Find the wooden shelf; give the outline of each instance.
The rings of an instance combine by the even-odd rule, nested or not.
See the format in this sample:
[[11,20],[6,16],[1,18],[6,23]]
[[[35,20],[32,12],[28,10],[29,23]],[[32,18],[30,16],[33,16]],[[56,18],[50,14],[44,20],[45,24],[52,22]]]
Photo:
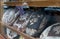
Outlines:
[[[29,6],[36,7],[48,7],[49,6],[60,7],[60,1],[29,1],[27,2]],[[22,3],[24,2],[5,2],[4,4],[8,5],[9,6],[22,6]]]
[[19,6],[17,5],[21,6],[22,4],[22,2],[5,2],[3,3],[9,6]]
[[2,23],[1,21],[2,25],[5,25],[5,27],[6,27],[12,30],[18,34],[21,35],[26,39],[38,39],[33,37],[32,37],[22,32],[17,30],[17,29],[12,26],[7,25]]

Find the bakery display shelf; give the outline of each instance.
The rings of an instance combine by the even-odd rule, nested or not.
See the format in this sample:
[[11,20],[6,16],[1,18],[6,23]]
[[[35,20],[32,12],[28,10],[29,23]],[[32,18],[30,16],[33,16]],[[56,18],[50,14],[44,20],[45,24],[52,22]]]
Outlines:
[[21,35],[26,39],[37,39],[39,38],[35,38],[30,36],[26,34],[21,31],[17,30],[15,27],[4,24],[1,22],[2,25],[6,25],[4,26],[12,30],[18,34]]
[[[26,3],[30,6],[35,7],[47,7],[51,6],[56,7],[60,7],[60,1],[29,1]],[[23,2],[5,2],[3,3],[9,6],[22,6]]]

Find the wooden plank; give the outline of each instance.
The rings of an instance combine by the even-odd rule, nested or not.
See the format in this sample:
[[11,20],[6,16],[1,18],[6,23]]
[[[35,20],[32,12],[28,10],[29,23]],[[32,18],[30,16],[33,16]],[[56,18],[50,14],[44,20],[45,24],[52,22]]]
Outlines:
[[[0,0],[0,23],[1,21],[1,19],[2,15],[1,17],[2,13],[2,0]],[[0,34],[1,32],[1,23],[0,24]]]
[[36,1],[50,1],[53,2],[51,1],[55,2],[53,1],[59,2],[60,0],[24,0],[24,2]]
[[[1,23],[1,19],[3,15],[3,1],[0,1],[0,21]],[[4,28],[0,22],[0,34],[2,34],[5,38],[6,39],[10,39],[5,35],[4,31]]]
[[29,6],[38,7],[50,7],[48,6],[60,7],[60,3],[56,2],[51,1],[53,2],[49,1],[36,1],[32,2],[29,2],[28,4]]
[[[27,2],[29,6],[36,7],[48,7],[49,6],[60,7],[60,0],[59,2],[57,1],[29,1]],[[7,4],[9,6],[22,6],[23,2],[5,2],[5,4]]]
[[22,2],[5,2],[4,4],[8,5],[9,6],[17,6],[17,5],[21,6],[22,4]]
[[[0,3],[0,15],[1,13],[1,1]],[[0,34],[1,32],[1,22],[0,24]],[[0,16],[0,23],[1,21],[1,14]]]
[[59,2],[60,0],[24,0],[27,1],[55,1]]
[[[1,23],[2,13],[3,15],[2,11],[3,13],[2,5],[3,7],[3,2],[0,2],[0,21]],[[0,23],[0,33],[2,33],[2,25]]]

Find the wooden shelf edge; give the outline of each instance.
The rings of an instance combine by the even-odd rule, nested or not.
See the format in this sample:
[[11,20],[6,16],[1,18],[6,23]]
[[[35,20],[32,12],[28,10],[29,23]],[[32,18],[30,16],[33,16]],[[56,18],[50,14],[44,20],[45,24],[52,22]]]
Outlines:
[[[29,1],[31,2],[27,2],[29,6],[36,7],[46,7],[51,6],[56,7],[60,7],[60,1]],[[22,3],[24,2],[5,2],[4,4],[8,5],[9,6],[22,6]]]
[[3,3],[9,6],[19,6],[17,5],[21,6],[22,4],[22,2],[5,2]]
[[3,27],[6,27],[12,30],[18,34],[23,36],[24,38],[29,39],[37,39],[35,38],[30,36],[24,33],[19,31],[13,27],[2,23],[3,22],[0,22],[1,23],[3,24],[1,25],[6,25]]

